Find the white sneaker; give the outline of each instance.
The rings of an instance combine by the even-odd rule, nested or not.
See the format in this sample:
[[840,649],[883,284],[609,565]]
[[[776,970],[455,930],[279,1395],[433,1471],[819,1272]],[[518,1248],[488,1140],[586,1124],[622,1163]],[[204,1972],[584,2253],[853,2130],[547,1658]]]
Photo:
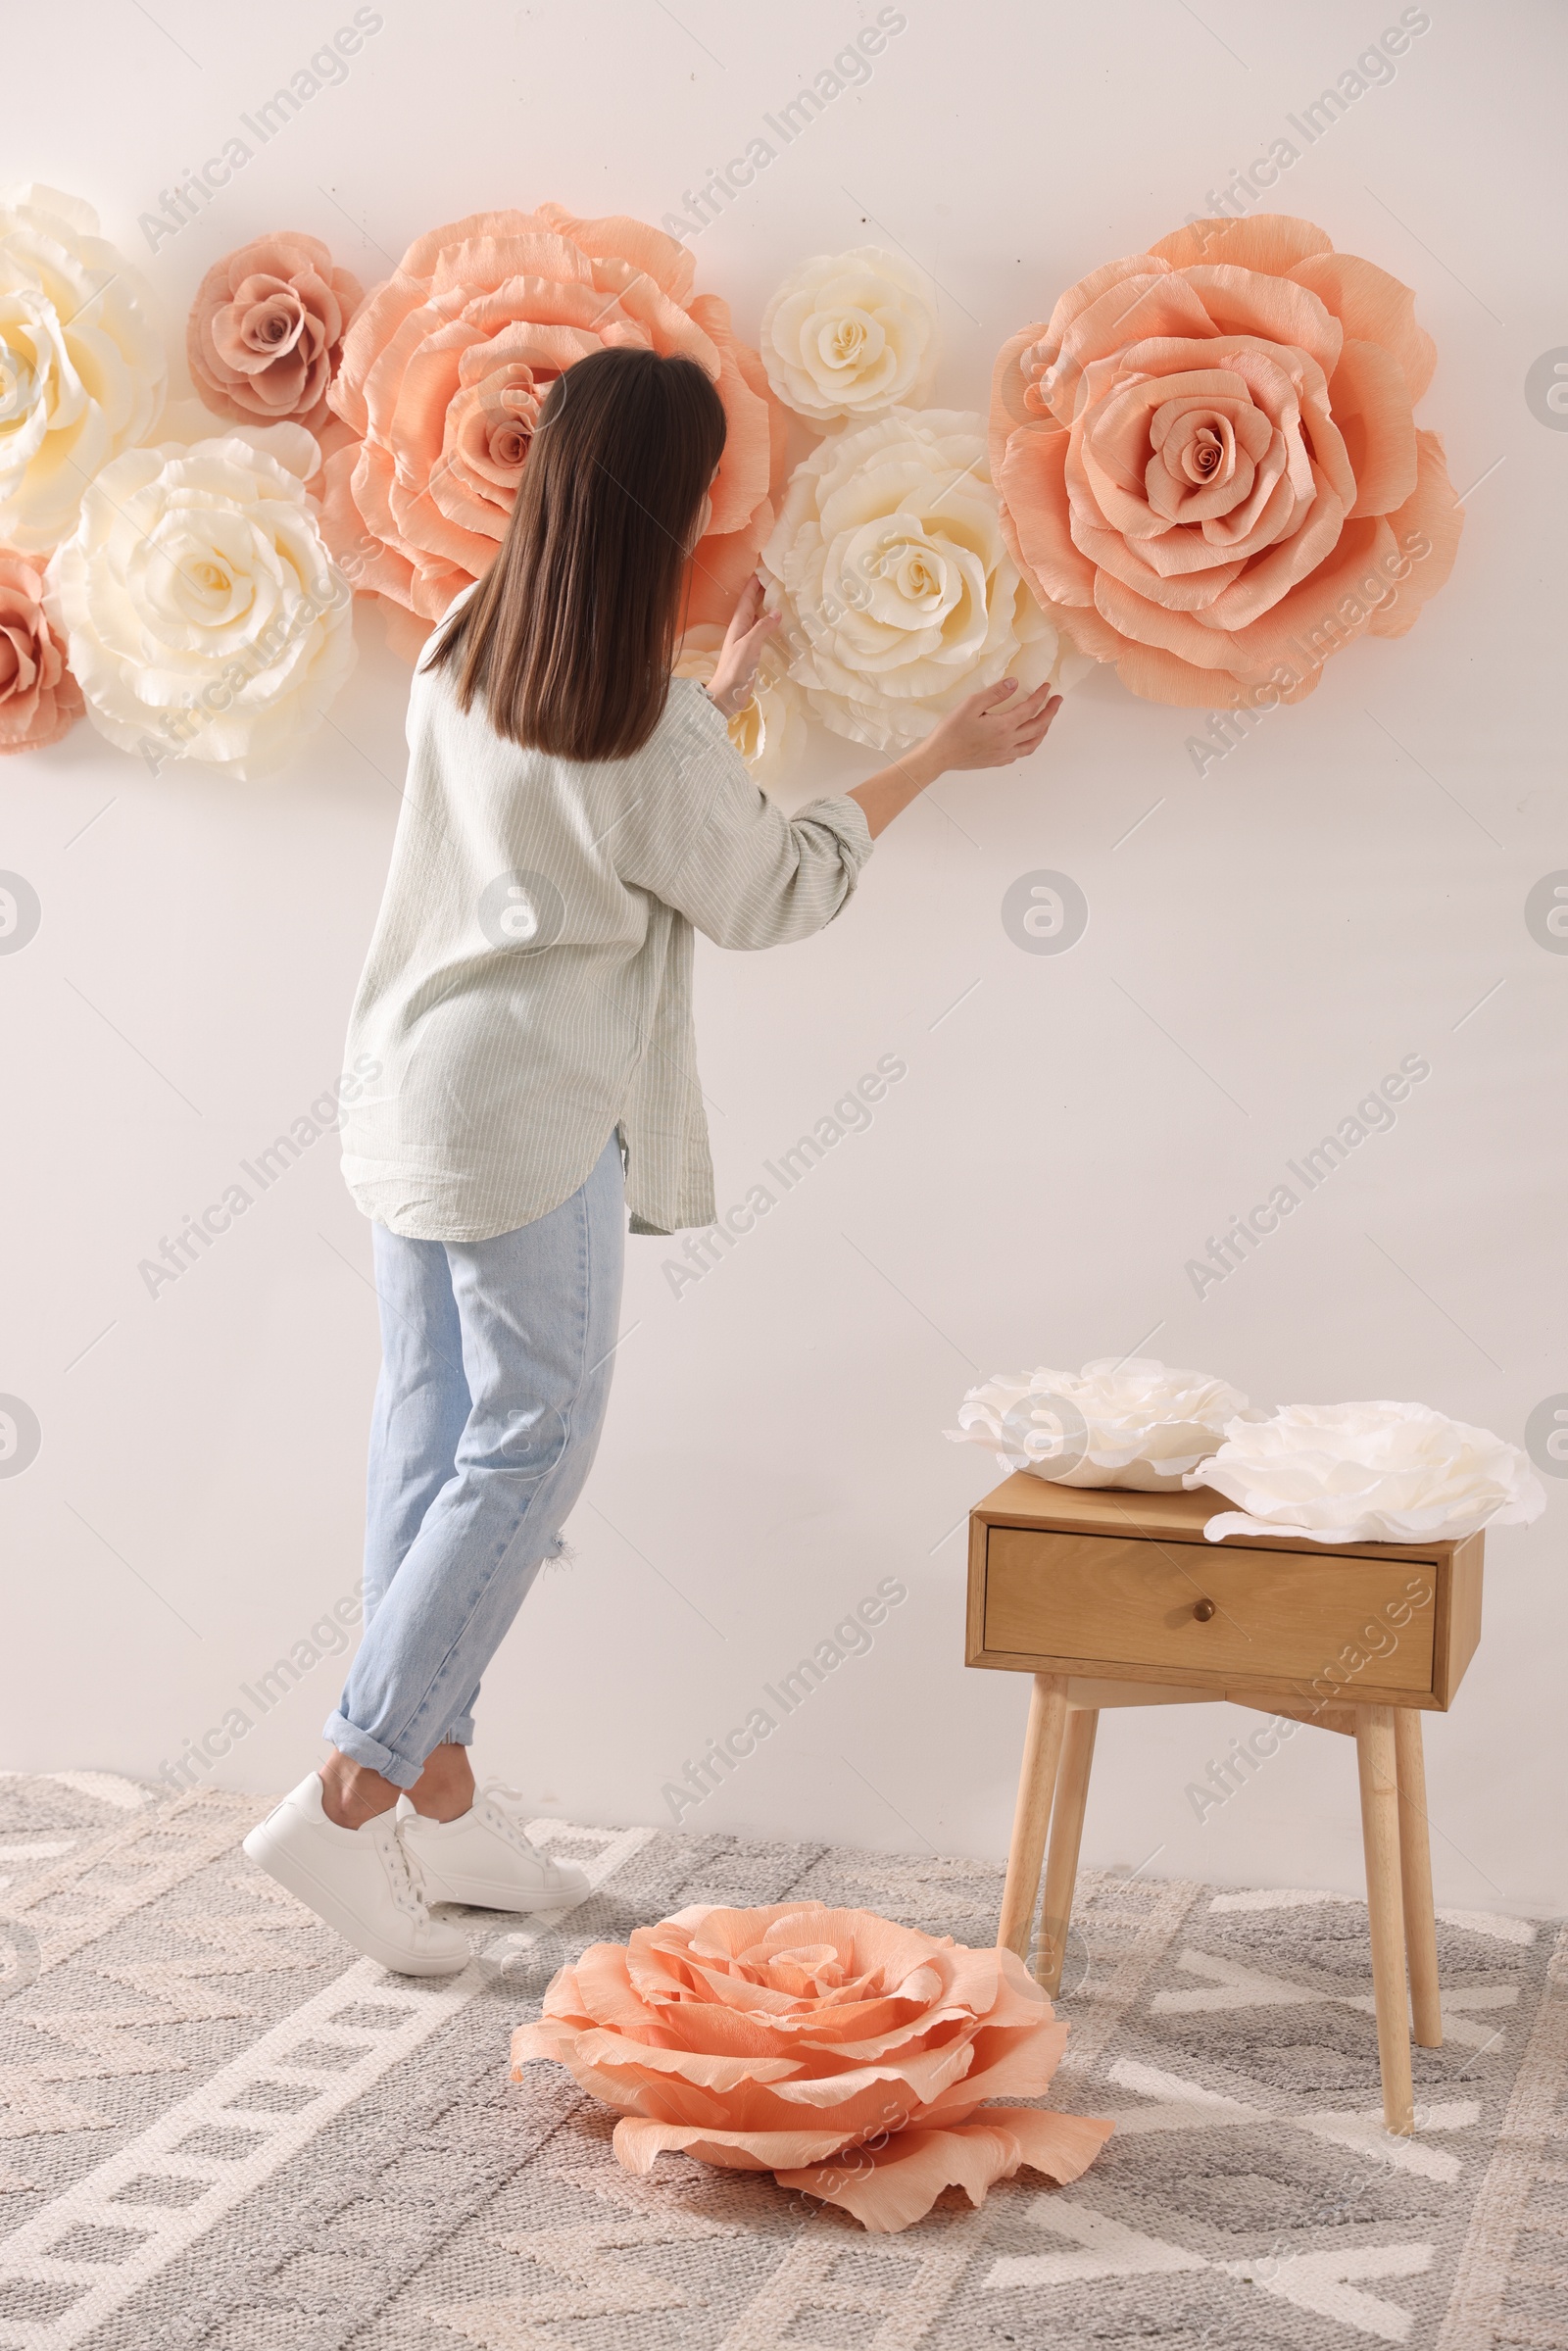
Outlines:
[[428,1900],[521,1913],[572,1908],[593,1890],[582,1869],[554,1860],[533,1845],[517,1818],[497,1799],[522,1800],[515,1791],[492,1783],[476,1795],[471,1810],[447,1824],[417,1814],[405,1796],[398,1805],[400,1829],[407,1851],[415,1858]]
[[247,1855],[356,1948],[394,1972],[422,1977],[447,1976],[461,1971],[471,1956],[466,1938],[457,1930],[429,1916],[417,1870],[401,1841],[395,1811],[387,1811],[355,1831],[339,1827],[325,1815],[320,1776],[314,1771],[242,1840]]

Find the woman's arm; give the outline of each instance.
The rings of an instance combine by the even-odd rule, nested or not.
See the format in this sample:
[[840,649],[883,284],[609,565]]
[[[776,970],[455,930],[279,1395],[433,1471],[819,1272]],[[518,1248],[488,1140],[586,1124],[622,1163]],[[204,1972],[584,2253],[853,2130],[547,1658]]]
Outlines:
[[[1018,699],[1015,680],[1004,679],[967,698],[921,741],[847,795],[860,805],[873,840],[944,771],[1006,765],[1038,749],[1061,703],[1048,685]],[[761,652],[779,624],[780,614],[760,612],[762,583],[755,574],[743,591],[707,693],[727,720],[750,700]]]
[[861,806],[873,840],[921,793],[948,769],[969,769],[1008,764],[1038,749],[1062,703],[1048,684],[1018,699],[1015,680],[1005,679],[966,699],[922,741],[847,794]]

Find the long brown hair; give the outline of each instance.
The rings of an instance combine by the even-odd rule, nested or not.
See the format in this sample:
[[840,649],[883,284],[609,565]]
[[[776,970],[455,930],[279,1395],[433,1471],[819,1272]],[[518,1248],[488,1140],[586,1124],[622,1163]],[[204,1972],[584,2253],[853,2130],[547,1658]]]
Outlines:
[[543,404],[506,537],[494,562],[424,664],[431,669],[456,666],[456,697],[466,711],[478,695],[496,731],[521,745],[579,761],[622,758],[648,742],[665,706],[689,545],[726,436],[726,417],[717,390],[698,362],[638,349],[607,348],[583,358],[556,380]]

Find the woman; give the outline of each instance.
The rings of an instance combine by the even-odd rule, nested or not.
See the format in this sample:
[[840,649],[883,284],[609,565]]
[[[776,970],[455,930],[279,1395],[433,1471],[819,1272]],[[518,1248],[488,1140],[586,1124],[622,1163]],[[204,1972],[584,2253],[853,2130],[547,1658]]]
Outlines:
[[466,1939],[426,1906],[444,1900],[515,1911],[569,1907],[588,1881],[536,1851],[508,1806],[476,1788],[467,1754],[479,1680],[583,1487],[606,1412],[616,1335],[626,1206],[633,1233],[710,1225],[716,1215],[690,1010],[694,925],[722,948],[760,949],[810,936],[844,908],[879,832],[945,769],[1003,765],[1037,749],[1060,702],[1003,684],[972,697],[890,768],[787,819],[760,794],[728,738],[725,719],[746,705],[769,630],[756,580],[742,599],[709,689],[670,676],[687,561],[703,532],[726,427],[718,393],[696,362],[610,348],[577,363],[546,399],[506,539],[489,573],[454,605],[420,661],[410,697],[408,783],[385,894],[352,1015],[348,1061],[374,1073],[344,1118],[344,1175],[371,1224],[383,1347],[369,1461],[365,1637],[325,1734],[332,1751],[245,1841],[251,1856],[358,1948],[401,1972],[440,1976],[466,1963]]

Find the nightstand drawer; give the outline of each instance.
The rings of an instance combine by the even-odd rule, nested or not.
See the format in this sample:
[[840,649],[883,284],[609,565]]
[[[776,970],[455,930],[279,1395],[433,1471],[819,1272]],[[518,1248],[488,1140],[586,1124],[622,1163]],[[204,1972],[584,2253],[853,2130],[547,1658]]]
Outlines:
[[1272,1683],[1308,1689],[1325,1676],[1397,1692],[1430,1693],[1434,1686],[1436,1562],[1353,1557],[1023,1529],[992,1525],[986,1533],[982,1645],[988,1657],[1051,1661],[1049,1670],[1084,1669],[1110,1676],[1121,1670],[1175,1682]]

